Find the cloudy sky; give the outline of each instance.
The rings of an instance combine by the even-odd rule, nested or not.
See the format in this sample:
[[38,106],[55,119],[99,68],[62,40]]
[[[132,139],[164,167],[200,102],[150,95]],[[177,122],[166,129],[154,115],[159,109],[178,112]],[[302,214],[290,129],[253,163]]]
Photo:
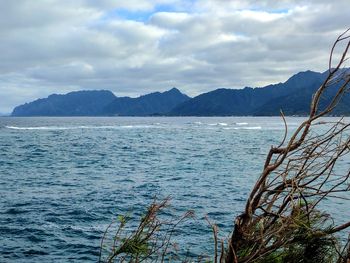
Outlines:
[[174,86],[191,96],[221,87],[240,88],[247,86],[255,87],[283,81],[296,72],[307,70],[324,71],[327,67],[327,61],[330,48],[336,36],[350,26],[348,0],[331,1],[327,0],[255,0],[109,0],[0,0],[0,113],[10,112],[14,106],[55,93],[64,93],[75,90],[88,89],[107,89],[112,91],[118,96],[136,96],[154,91],[164,91]]

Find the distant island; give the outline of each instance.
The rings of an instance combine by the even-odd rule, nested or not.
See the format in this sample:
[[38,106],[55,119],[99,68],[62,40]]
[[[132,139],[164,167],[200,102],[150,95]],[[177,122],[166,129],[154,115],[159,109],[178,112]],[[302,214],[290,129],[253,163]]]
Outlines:
[[[135,98],[115,96],[112,92],[105,90],[90,90],[71,92],[64,95],[53,94],[46,98],[37,100],[15,107],[11,116],[153,116],[157,115],[168,116],[278,116],[282,109],[285,115],[295,115],[302,116],[308,114],[312,95],[324,81],[329,71],[322,73],[310,71],[296,73],[285,82],[258,88],[230,89],[218,89],[192,98],[180,92],[176,87],[162,93],[156,92]],[[350,95],[346,92],[333,115],[350,115]],[[325,94],[320,103],[320,107],[329,104],[330,100],[340,83],[335,83]]]

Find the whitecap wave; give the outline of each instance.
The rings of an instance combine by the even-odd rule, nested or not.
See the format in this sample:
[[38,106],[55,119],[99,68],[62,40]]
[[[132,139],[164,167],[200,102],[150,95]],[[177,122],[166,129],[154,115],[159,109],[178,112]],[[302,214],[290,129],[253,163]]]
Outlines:
[[149,125],[113,125],[115,126],[109,125],[111,126],[70,126],[66,127],[52,126],[41,126],[29,127],[9,126],[5,126],[6,128],[16,130],[68,130],[87,129],[121,129],[140,128],[150,128],[153,126]]
[[260,130],[263,128],[260,126],[252,126],[250,127],[231,127],[223,128],[226,130]]
[[9,129],[20,130],[66,130],[71,128],[68,127],[59,127],[49,126],[33,127],[25,127],[9,126],[4,126]]
[[219,122],[221,123],[213,123],[207,124],[210,126],[228,126],[228,124],[227,123],[223,123]]
[[242,129],[251,130],[260,130],[263,128],[260,126],[254,126],[252,127],[241,127]]
[[248,125],[248,123],[246,122],[237,122],[239,123],[235,123],[235,125],[241,126]]

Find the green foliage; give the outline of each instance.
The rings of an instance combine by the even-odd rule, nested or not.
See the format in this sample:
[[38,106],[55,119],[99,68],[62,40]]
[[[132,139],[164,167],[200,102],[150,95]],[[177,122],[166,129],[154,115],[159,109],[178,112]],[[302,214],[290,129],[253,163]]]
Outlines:
[[325,263],[336,262],[339,256],[338,253],[338,241],[332,234],[327,234],[329,229],[331,229],[330,219],[328,215],[315,210],[314,210],[309,214],[304,203],[299,203],[301,204],[292,211],[292,219],[294,223],[293,230],[290,234],[290,240],[283,246],[277,250],[259,260],[260,263],[278,263],[282,262],[297,263]]
[[193,216],[193,212],[189,211],[180,217],[174,220],[167,221],[160,218],[160,212],[167,208],[169,199],[168,198],[160,202],[155,201],[150,205],[145,213],[138,220],[139,224],[135,227],[131,223],[137,221],[136,217],[131,220],[132,216],[127,216],[119,215],[116,220],[116,228],[112,229],[113,221],[109,226],[102,237],[99,262],[140,262],[145,260],[168,261],[173,260],[176,256],[175,246],[173,246],[172,236],[175,229],[183,221]]

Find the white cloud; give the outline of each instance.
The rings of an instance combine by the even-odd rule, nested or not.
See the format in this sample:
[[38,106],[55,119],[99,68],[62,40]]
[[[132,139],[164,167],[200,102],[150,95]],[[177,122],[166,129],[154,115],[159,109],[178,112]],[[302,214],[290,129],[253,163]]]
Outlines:
[[[262,86],[266,84],[283,81],[291,75],[299,71],[308,69],[321,71],[326,69],[329,49],[336,36],[348,27],[348,1],[344,0],[330,2],[325,0],[301,1],[284,0],[280,1],[268,0],[259,1],[207,0],[196,1],[174,0],[139,0],[119,1],[105,0],[101,1],[83,0],[70,1],[66,0],[32,1],[20,0],[16,1],[0,1],[0,112],[9,112],[15,105],[54,93],[62,93],[79,89],[110,89],[117,95],[129,95],[134,96],[158,90],[163,90],[176,86],[191,96],[220,87]],[[140,15],[142,20],[134,18]],[[124,12],[121,17],[118,12]]]

